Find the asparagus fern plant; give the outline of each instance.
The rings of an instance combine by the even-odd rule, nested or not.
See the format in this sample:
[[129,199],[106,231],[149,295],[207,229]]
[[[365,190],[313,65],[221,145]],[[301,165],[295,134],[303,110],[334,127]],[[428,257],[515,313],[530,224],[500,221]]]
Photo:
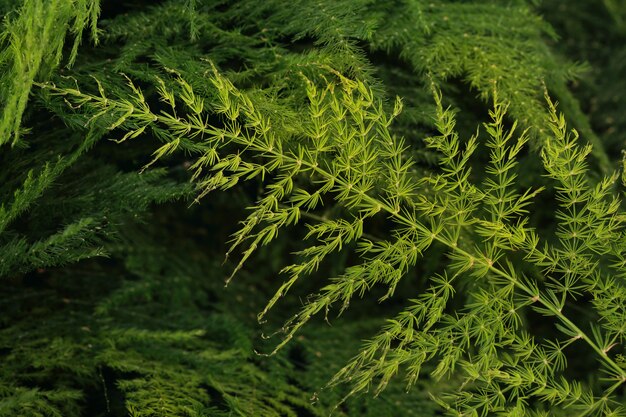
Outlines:
[[[0,333],[0,350],[8,365],[0,374],[0,414],[49,415],[352,415],[401,415],[500,416],[622,416],[626,391],[626,304],[623,188],[626,183],[620,162],[604,144],[568,85],[586,66],[571,64],[550,44],[558,37],[533,2],[311,1],[168,1],[147,5],[137,3],[120,15],[95,0],[27,1],[4,5],[1,165],[0,275],[7,277],[2,304],[9,310]],[[268,341],[256,340],[248,316],[254,311],[261,325],[278,329]],[[368,392],[388,402],[359,404],[354,397]],[[621,16],[615,2],[604,2],[619,30]],[[325,352],[329,337],[344,341]],[[89,27],[93,46],[82,42]]]

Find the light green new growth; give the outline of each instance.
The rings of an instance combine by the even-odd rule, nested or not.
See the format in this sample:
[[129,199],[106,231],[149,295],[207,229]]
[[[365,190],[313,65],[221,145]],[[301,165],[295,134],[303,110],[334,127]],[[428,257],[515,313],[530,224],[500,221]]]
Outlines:
[[[147,128],[166,142],[154,152],[154,162],[180,149],[197,156],[192,168],[201,198],[212,190],[226,190],[241,182],[260,178],[265,190],[235,234],[229,255],[238,247],[243,251],[233,276],[259,247],[270,244],[284,227],[296,225],[330,198],[344,209],[338,218],[307,217],[307,239],[314,243],[295,254],[300,260],[281,271],[287,277],[259,316],[259,321],[300,280],[314,273],[331,253],[353,249],[361,260],[309,297],[302,310],[284,325],[285,337],[273,352],[283,347],[315,315],[337,307],[340,314],[357,295],[361,297],[378,285],[388,289],[381,302],[392,296],[398,284],[434,243],[447,249],[449,261],[437,275],[428,278],[430,288],[365,344],[362,351],[334,377],[332,383],[348,382],[354,385],[351,394],[367,389],[382,390],[395,375],[402,373],[410,387],[418,378],[426,362],[436,366],[430,374],[436,379],[451,378],[457,389],[434,396],[445,408],[467,415],[500,412],[510,416],[523,415],[529,404],[538,398],[552,409],[575,410],[576,415],[619,415],[611,394],[626,382],[626,371],[606,353],[624,340],[625,318],[623,289],[605,263],[605,257],[618,267],[624,264],[623,215],[619,211],[619,201],[611,195],[616,174],[593,187],[586,178],[586,160],[591,146],[579,147],[575,132],[569,134],[562,116],[548,99],[551,131],[541,151],[546,174],[553,180],[561,210],[557,213],[559,242],[551,245],[530,227],[526,216],[533,199],[542,189],[519,191],[516,186],[516,159],[528,139],[526,132],[516,134],[516,124],[505,128],[507,104],[499,100],[496,87],[490,123],[464,142],[455,131],[455,115],[443,106],[440,93],[433,84],[438,135],[426,139],[426,146],[439,155],[440,171],[418,178],[402,139],[395,137],[388,129],[403,109],[399,100],[389,114],[367,85],[321,65],[318,82],[300,75],[309,101],[297,110],[303,120],[299,126],[281,127],[281,120],[263,111],[265,98],[239,90],[215,68],[204,76],[212,84],[215,101],[207,102],[195,94],[192,86],[175,73],[176,91],[157,79],[161,98],[172,110],[153,114],[140,91],[129,81],[130,95],[122,100],[76,90],[45,86],[51,92],[94,114],[89,123],[97,124],[101,118],[113,121],[108,127],[127,130],[122,141],[141,135]],[[577,380],[568,379],[566,353],[569,345],[588,345],[606,376],[603,391],[595,392]],[[530,309],[553,319],[563,338],[538,341],[522,325]],[[567,308],[568,302],[583,295],[592,296],[594,308],[602,319],[599,326],[577,323]],[[486,177],[481,184],[473,184],[469,161],[482,141],[491,153]],[[390,239],[374,239],[366,235],[369,221],[380,216],[390,222]],[[222,117],[220,125],[207,122],[206,110]],[[522,265],[527,263],[540,269],[530,275]],[[462,305],[450,313],[448,306],[453,299]],[[461,279],[465,293],[459,300],[457,283]],[[607,298],[607,286],[620,288]]]
[[39,75],[46,79],[52,70],[60,65],[64,43],[68,33],[75,38],[68,60],[68,66],[72,65],[77,55],[79,46],[85,29],[91,26],[91,36],[95,43],[98,39],[97,21],[100,11],[100,0],[25,0],[19,9],[4,16],[2,35],[0,39],[0,65],[3,69],[0,79],[0,97],[2,108],[0,123],[0,145],[7,143],[16,144],[24,129],[21,125],[33,84]]

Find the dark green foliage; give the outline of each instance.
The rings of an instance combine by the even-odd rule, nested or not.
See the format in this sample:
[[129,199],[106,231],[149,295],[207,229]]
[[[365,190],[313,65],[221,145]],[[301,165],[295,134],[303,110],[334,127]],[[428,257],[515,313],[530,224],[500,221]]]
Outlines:
[[0,147],[0,306],[0,415],[13,416],[428,416],[626,416],[626,304],[622,150],[623,140],[624,5],[617,1],[575,3],[512,1],[388,1],[358,0],[102,2],[92,0],[0,2],[3,15]]
[[[602,135],[604,147],[609,155],[616,159],[620,158],[623,144],[626,140],[622,114],[626,106],[626,97],[621,93],[624,89],[624,75],[626,71],[626,28],[624,24],[626,13],[626,4],[622,1],[607,0],[603,2],[606,7],[598,7],[598,2],[582,1],[565,6],[559,2],[546,2],[543,6],[546,15],[563,36],[563,41],[554,45],[561,53],[566,54],[576,60],[589,63],[589,70],[572,86],[587,114],[594,129]],[[602,47],[611,44],[610,48]],[[567,16],[574,17],[567,20]]]
[[[124,268],[96,266],[66,270],[62,273],[41,271],[31,279],[44,286],[26,298],[21,296],[27,288],[21,286],[3,294],[6,302],[11,301],[12,315],[3,319],[10,327],[2,332],[4,357],[2,415],[75,415],[82,409],[88,415],[189,416],[230,415],[232,409],[243,415],[253,415],[255,410],[266,410],[265,415],[280,415],[279,410],[289,410],[303,402],[304,394],[280,380],[282,374],[279,369],[275,378],[255,364],[247,330],[234,319],[206,305],[207,289],[201,286],[207,282],[200,265],[187,266],[168,251],[146,252],[142,247],[156,242],[124,242],[124,249],[135,248],[132,254],[126,257]],[[72,282],[61,282],[70,270]],[[282,395],[276,398],[273,389],[279,389]],[[89,294],[82,290],[85,285],[90,287]]]

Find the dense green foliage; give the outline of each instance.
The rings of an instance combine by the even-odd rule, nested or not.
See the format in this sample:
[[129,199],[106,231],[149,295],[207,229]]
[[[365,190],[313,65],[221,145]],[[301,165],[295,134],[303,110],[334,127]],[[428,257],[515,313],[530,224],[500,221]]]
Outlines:
[[623,168],[626,6],[623,1],[485,1],[357,0],[100,2],[96,0],[0,1],[3,16],[0,97],[0,306],[0,416],[489,416],[626,416],[626,211],[621,199],[626,181]]

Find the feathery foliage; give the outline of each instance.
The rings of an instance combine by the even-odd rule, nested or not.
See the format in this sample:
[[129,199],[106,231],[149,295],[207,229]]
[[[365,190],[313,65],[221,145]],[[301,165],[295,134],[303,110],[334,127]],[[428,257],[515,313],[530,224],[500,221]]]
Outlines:
[[3,34],[0,39],[2,51],[0,57],[1,77],[2,117],[0,121],[0,145],[7,143],[16,144],[22,132],[21,121],[26,108],[33,83],[38,77],[47,78],[52,70],[58,67],[61,62],[64,43],[68,34],[74,37],[73,45],[69,54],[68,65],[71,66],[76,58],[83,33],[90,26],[91,36],[95,42],[98,38],[98,30],[96,24],[100,10],[99,0],[61,0],[55,1],[27,0],[16,10],[4,10]]
[[[556,32],[534,2],[372,1],[175,1],[132,5],[122,14],[100,9],[99,2],[56,1],[49,4],[32,0],[5,11],[1,145],[0,276],[8,277],[1,301],[7,310],[0,333],[0,349],[7,364],[0,375],[0,415],[218,415],[291,416],[321,415],[582,416],[626,416],[626,304],[623,188],[626,184],[611,132],[598,132],[570,85],[588,67],[565,59]],[[623,35],[623,17],[618,2],[604,1],[617,40]],[[279,330],[266,340],[257,339],[249,315],[255,311],[259,322]],[[97,46],[79,45],[86,27]],[[67,69],[57,70],[63,55],[69,56]],[[377,398],[355,398],[369,391]],[[214,260],[225,255],[224,268]]]

